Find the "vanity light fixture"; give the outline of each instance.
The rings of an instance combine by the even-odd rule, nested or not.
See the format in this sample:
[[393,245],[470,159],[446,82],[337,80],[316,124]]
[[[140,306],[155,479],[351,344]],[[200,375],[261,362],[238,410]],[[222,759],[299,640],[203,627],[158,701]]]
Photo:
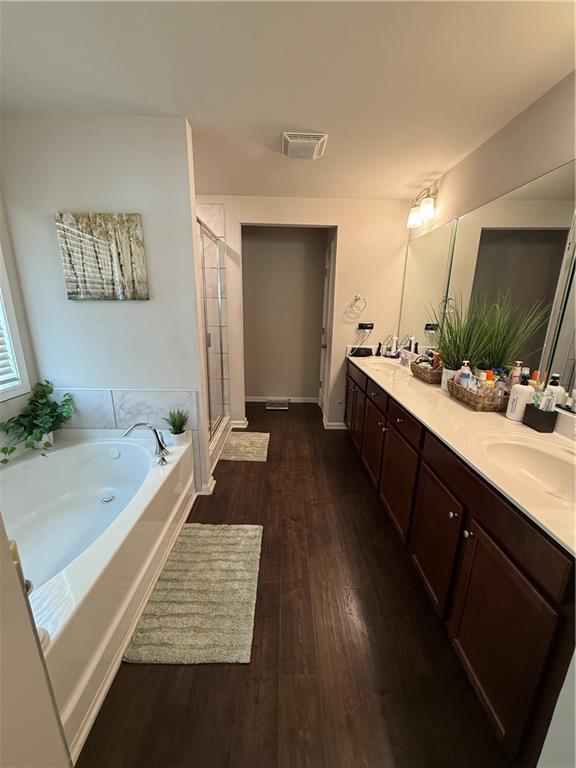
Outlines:
[[416,228],[421,226],[424,222],[432,220],[435,215],[435,198],[429,188],[424,188],[417,196],[414,200],[409,213],[408,219],[406,224],[407,228]]

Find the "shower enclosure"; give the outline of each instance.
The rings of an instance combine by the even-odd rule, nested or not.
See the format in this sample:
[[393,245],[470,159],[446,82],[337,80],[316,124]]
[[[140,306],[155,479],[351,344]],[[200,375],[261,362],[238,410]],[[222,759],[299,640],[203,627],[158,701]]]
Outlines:
[[210,439],[214,436],[222,420],[228,411],[228,352],[226,282],[226,247],[224,239],[216,235],[202,220],[198,218],[202,269],[202,294],[204,329],[206,344],[206,360]]

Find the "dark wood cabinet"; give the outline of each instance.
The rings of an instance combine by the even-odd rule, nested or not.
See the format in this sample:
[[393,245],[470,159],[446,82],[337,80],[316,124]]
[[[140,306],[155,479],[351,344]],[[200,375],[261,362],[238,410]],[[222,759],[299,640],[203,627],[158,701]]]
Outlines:
[[345,413],[346,426],[380,494],[389,517],[408,547],[410,557],[439,615],[446,622],[453,646],[516,768],[535,768],[575,648],[574,558],[519,509],[515,507],[402,406],[349,361]]
[[458,578],[450,629],[452,640],[471,681],[496,728],[508,752],[513,755],[517,754],[525,728],[553,639],[559,614],[534,587],[506,554],[475,520],[466,523],[463,533],[465,541],[462,563]]
[[354,414],[355,392],[356,386],[351,377],[347,377],[346,384],[345,406],[344,417],[345,424],[348,431],[351,432],[352,430]]
[[408,535],[419,460],[418,454],[393,427],[388,425],[383,453],[379,490],[390,517],[405,542]]
[[352,422],[351,435],[358,451],[361,453],[363,444],[364,422],[366,395],[358,386],[355,386],[354,399],[354,404]]
[[409,548],[415,566],[425,585],[440,616],[444,617],[450,588],[463,520],[464,509],[427,466],[423,464],[421,468],[415,502]]
[[372,399],[368,397],[365,404],[364,435],[362,450],[362,458],[367,469],[375,485],[379,482],[385,433],[385,426],[386,422],[384,416],[374,403]]

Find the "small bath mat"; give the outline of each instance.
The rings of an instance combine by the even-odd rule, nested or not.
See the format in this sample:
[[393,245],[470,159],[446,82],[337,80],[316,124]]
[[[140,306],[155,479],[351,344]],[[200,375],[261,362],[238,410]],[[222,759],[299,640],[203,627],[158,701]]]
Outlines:
[[243,461],[254,461],[265,462],[267,459],[268,447],[270,437],[270,433],[246,432],[229,432],[220,457],[222,460]]
[[180,664],[221,663],[246,663],[250,662],[262,532],[262,525],[209,525],[192,523],[184,525],[145,608],[124,657],[125,661],[137,663]]

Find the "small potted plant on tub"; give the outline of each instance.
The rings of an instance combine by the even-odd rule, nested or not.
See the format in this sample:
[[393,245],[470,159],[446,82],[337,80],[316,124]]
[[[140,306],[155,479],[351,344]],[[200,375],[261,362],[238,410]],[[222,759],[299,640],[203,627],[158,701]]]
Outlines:
[[188,436],[186,430],[189,415],[187,411],[180,409],[170,410],[167,418],[163,419],[170,425],[170,431],[173,445],[180,446],[185,445],[188,441]]
[[0,423],[0,430],[6,433],[9,438],[8,444],[0,448],[0,464],[6,464],[14,453],[19,445],[23,444],[25,448],[44,451],[53,448],[53,433],[70,420],[75,410],[71,394],[65,394],[59,403],[51,398],[54,390],[52,383],[46,380],[35,384],[27,404],[18,415]]

